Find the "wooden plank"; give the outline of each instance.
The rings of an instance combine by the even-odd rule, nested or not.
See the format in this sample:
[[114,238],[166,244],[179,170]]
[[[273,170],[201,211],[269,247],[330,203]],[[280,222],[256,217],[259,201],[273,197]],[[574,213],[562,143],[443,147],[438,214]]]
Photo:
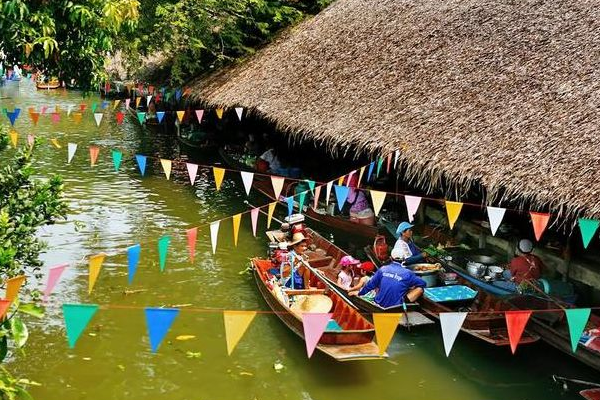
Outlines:
[[429,318],[421,313],[416,311],[410,311],[406,314],[408,314],[408,323],[406,316],[403,312],[402,317],[399,326],[407,327],[420,326],[434,324],[434,321]]

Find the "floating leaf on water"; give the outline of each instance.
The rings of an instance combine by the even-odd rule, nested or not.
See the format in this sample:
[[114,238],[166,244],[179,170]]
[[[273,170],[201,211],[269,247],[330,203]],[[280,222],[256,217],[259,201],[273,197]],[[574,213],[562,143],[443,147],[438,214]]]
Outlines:
[[125,366],[120,364],[118,366],[117,364],[118,369],[122,371],[125,371]]
[[202,353],[200,352],[195,352],[187,351],[186,354],[187,357],[190,358],[200,358],[202,357]]
[[122,293],[125,295],[129,295],[144,292],[148,290],[146,289],[135,289],[131,290],[126,290]]
[[249,372],[248,372],[243,371],[239,373],[239,375],[246,376],[253,376],[253,374]]
[[190,303],[186,303],[184,304],[180,304],[172,305],[173,308],[176,308],[189,307],[193,305]]
[[278,372],[282,371],[285,367],[280,361],[276,361],[273,366],[273,367],[277,373]]
[[33,316],[37,318],[42,318],[44,315],[44,308],[38,305],[31,303],[27,303],[29,304],[21,304],[19,307],[19,312],[20,312]]
[[96,333],[90,332],[87,334],[92,337],[96,337],[98,335]]
[[89,357],[83,357],[82,360],[89,361],[92,359]]
[[197,336],[193,335],[180,335],[176,337],[176,340],[183,341],[194,339]]

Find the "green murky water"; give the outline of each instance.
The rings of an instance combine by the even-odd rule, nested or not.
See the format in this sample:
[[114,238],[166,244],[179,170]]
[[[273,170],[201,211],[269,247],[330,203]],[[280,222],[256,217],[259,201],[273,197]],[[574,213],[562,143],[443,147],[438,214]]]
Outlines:
[[[116,126],[113,109],[105,111],[105,119],[97,129],[89,110],[79,126],[64,118],[56,124],[44,115],[34,128],[26,112],[27,107],[79,104],[82,100],[78,93],[39,92],[28,82],[0,87],[1,107],[20,106],[23,110],[17,124],[21,145],[29,132],[42,139],[57,138],[63,147],[59,150],[45,142],[37,146],[35,163],[42,177],[51,172],[64,176],[66,197],[70,208],[68,220],[42,229],[39,234],[50,246],[43,258],[47,268],[66,261],[72,264],[57,287],[42,321],[30,320],[31,339],[24,353],[12,358],[8,367],[17,375],[43,384],[30,390],[36,399],[52,400],[101,399],[259,399],[452,399],[469,400],[492,399],[571,399],[575,395],[563,393],[550,379],[552,373],[589,379],[594,373],[542,343],[518,349],[516,357],[506,348],[495,348],[460,333],[450,358],[445,358],[438,326],[398,332],[388,350],[391,356],[387,361],[337,363],[317,353],[308,361],[303,343],[272,314],[259,314],[231,357],[227,357],[221,313],[183,309],[157,354],[150,353],[143,307],[188,304],[197,309],[267,310],[250,276],[241,273],[252,255],[265,253],[265,236],[252,237],[249,218],[243,219],[238,248],[233,248],[231,224],[226,220],[221,227],[217,255],[212,257],[207,223],[246,209],[242,201],[245,197],[240,179],[228,175],[221,191],[216,193],[210,172],[202,169],[195,188],[189,184],[184,164],[175,165],[171,182],[164,178],[158,160],[149,160],[146,177],[141,178],[132,156],[136,153],[178,160],[191,159],[207,165],[218,161],[214,154],[182,155],[172,135],[148,132],[129,115],[122,126]],[[102,306],[73,351],[67,348],[60,307],[63,302],[97,303]],[[87,267],[84,256],[102,251],[109,255],[91,296],[87,294]],[[133,285],[127,285],[125,248],[138,242],[142,247],[140,266]],[[165,272],[159,273],[157,239],[166,233],[173,236]],[[184,229],[200,225],[195,264],[189,264]],[[113,171],[110,149],[122,149],[125,160],[120,172]],[[89,144],[100,145],[98,166],[89,167]],[[79,144],[73,163],[67,165],[67,141]],[[359,245],[337,233],[336,243]],[[177,335],[196,335],[194,340],[176,341]],[[279,360],[286,368],[277,373],[272,365]],[[267,200],[258,196],[250,200],[257,204],[266,204]],[[187,352],[201,352],[201,357],[188,358]],[[258,231],[265,231],[263,216]],[[84,99],[88,105],[100,99]],[[328,233],[325,227],[314,227]]]

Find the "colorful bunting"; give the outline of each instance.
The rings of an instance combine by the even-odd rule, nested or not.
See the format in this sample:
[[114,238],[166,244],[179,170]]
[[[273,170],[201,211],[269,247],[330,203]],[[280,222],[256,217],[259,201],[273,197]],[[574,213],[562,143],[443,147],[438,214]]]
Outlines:
[[550,218],[550,214],[548,213],[530,212],[530,214],[536,240],[539,241],[544,232],[545,231]]
[[273,202],[268,205],[267,228],[270,228],[270,226],[273,215],[277,202]]
[[307,193],[306,190],[305,192],[301,192],[299,195],[299,212],[301,215],[304,211],[304,205]]
[[249,194],[252,186],[254,174],[255,173],[242,171],[240,172],[243,183],[247,197]]
[[215,254],[217,245],[218,233],[220,225],[220,221],[215,221],[210,224],[210,231],[212,250],[213,254]]
[[122,152],[117,150],[112,150],[112,158],[115,171],[118,172],[122,161]]
[[166,335],[178,314],[180,309],[168,308],[152,308],[148,307],[145,310],[148,333],[152,352],[156,353],[162,341]]
[[311,357],[333,314],[331,313],[310,313],[306,312],[302,314],[302,319],[304,336],[308,357]]
[[135,155],[136,159],[141,175],[144,176],[146,165],[146,156],[142,155]]
[[120,125],[123,123],[124,117],[124,113],[120,111],[119,110],[116,114],[116,116],[117,124]]
[[97,146],[91,146],[89,147],[90,159],[90,166],[92,167],[96,164],[97,158],[99,154],[100,148]]
[[255,317],[257,313],[256,311],[224,311],[223,313],[227,351],[228,355],[231,355],[234,349]]
[[70,164],[73,158],[76,151],[78,145],[75,143],[68,143],[68,164]]
[[449,222],[449,226],[452,230],[454,226],[462,209],[463,203],[459,202],[447,201],[445,201],[446,209]]
[[198,122],[201,123],[202,121],[204,110],[197,110],[195,111],[197,118]]
[[586,326],[591,312],[591,308],[585,308],[581,309],[566,309],[565,312],[567,318],[572,348],[573,353],[575,353],[577,349],[579,341]]
[[287,205],[288,212],[288,216],[290,216],[293,214],[294,202],[293,196],[290,196],[285,198]]
[[148,95],[147,97],[146,95],[146,102],[147,106],[149,106],[152,98],[152,95]]
[[584,247],[586,250],[589,245],[600,224],[600,220],[593,219],[579,218],[578,221],[579,226],[583,242]]
[[158,243],[159,258],[159,262],[160,272],[164,271],[165,266],[168,252],[168,248],[170,243],[170,236],[166,235],[159,238]]
[[219,191],[221,187],[223,180],[225,172],[225,169],[216,167],[213,167],[213,173],[215,181],[217,191]]
[[235,109],[236,115],[237,113],[238,118],[241,122],[242,119],[243,109],[242,107],[236,107]]
[[74,348],[77,341],[97,311],[100,306],[93,304],[63,304],[62,308],[69,348]]
[[67,116],[71,116],[70,115],[74,107],[74,105],[73,104],[69,104],[68,106],[67,104]]
[[157,120],[159,124],[162,123],[165,113],[166,112],[161,111],[157,111],[156,114]]
[[97,108],[97,104],[94,102],[93,104],[92,102],[91,109],[92,114],[95,114],[95,112]]
[[224,109],[222,108],[217,108],[215,111],[216,114],[218,119],[222,119],[223,115],[223,113]]
[[51,114],[51,119],[54,124],[55,122],[55,124],[60,122],[60,114],[57,112]]
[[487,211],[491,232],[494,237],[497,231],[502,221],[505,214],[506,208],[492,207],[488,206]]
[[371,181],[371,179],[373,171],[375,164],[375,162],[371,162],[369,165],[369,167],[367,177],[367,182]]
[[[81,114],[82,113],[86,110],[87,105],[85,103],[81,103],[79,106]],[[45,108],[42,108],[42,115],[44,112]]]
[[375,328],[375,332],[380,355],[384,355],[384,354],[392,339],[397,327],[400,322],[401,314],[397,313],[372,313]]
[[271,176],[271,180],[272,186],[274,193],[274,199],[279,201],[279,197],[283,188],[285,178],[277,176]]
[[177,111],[176,114],[179,122],[181,123],[183,119],[185,114],[185,110],[181,111]]
[[72,118],[76,125],[80,123],[81,123],[83,115],[79,112],[73,112]]
[[125,108],[128,109],[130,108],[130,103],[131,99],[130,98],[126,98],[125,101]]
[[233,226],[234,246],[237,247],[239,230],[241,221],[242,214],[238,213],[232,217]]
[[365,170],[365,168],[364,166],[360,168],[359,172],[359,176],[358,178],[356,187],[359,188],[361,183],[362,178]]
[[375,217],[376,215],[377,217],[382,207],[386,197],[386,192],[380,191],[370,190],[370,192],[373,204]]
[[379,157],[377,164],[376,176],[379,177],[381,168],[384,160],[383,157]]
[[128,270],[128,284],[132,283],[138,268],[141,250],[141,244],[137,244],[127,248]]
[[259,208],[254,208],[250,211],[251,217],[251,222],[253,234],[254,237],[256,237],[257,224],[259,212],[260,211]]
[[137,117],[140,124],[143,124],[146,118],[146,112],[143,112],[139,111],[135,114],[137,114]]
[[22,275],[20,276],[14,277],[6,280],[6,288],[5,299],[12,303],[18,296],[20,290],[26,278],[26,277]]
[[18,134],[15,130],[11,129],[9,133],[9,135],[13,148],[17,148],[18,138]]
[[439,316],[443,340],[444,347],[447,358],[448,357],[458,334],[468,314],[467,312],[450,312],[446,313],[440,313]]
[[505,311],[505,317],[511,350],[514,355],[521,338],[523,332],[531,314],[531,311]]
[[113,110],[117,110],[116,109],[120,103],[121,100],[117,99],[115,101],[114,99],[113,106]]
[[334,188],[337,201],[337,205],[340,212],[341,212],[344,205],[346,201],[349,191],[349,187],[346,186],[334,185]]
[[50,268],[49,270],[48,277],[45,289],[44,288],[43,302],[47,302],[49,296],[52,292],[64,271],[68,267],[68,263],[64,263]]
[[59,149],[63,146],[61,146],[56,138],[51,138],[50,140],[53,145],[57,148]]
[[318,207],[318,203],[320,195],[321,190],[321,186],[317,186],[316,188],[315,186],[315,192],[313,200],[313,209],[315,209],[315,211]]
[[332,181],[326,184],[326,203],[327,207],[329,205],[331,190],[333,183]]
[[135,108],[139,108],[139,107],[141,101],[141,97],[136,97],[135,102]]
[[405,200],[407,209],[407,213],[409,221],[410,222],[412,223],[417,212],[422,198],[417,196],[413,196],[405,195]]
[[394,155],[394,169],[397,169],[398,159],[399,161],[400,152],[399,150],[395,150]]
[[30,117],[34,125],[35,126],[36,126],[39,120],[40,113],[36,112],[31,112],[30,115]]
[[7,300],[3,299],[0,299],[0,321],[2,321],[8,311],[11,304],[11,302]]
[[386,173],[388,174],[390,173],[390,169],[391,165],[392,154],[391,153],[387,156]]
[[187,170],[191,185],[194,185],[197,174],[198,166],[197,164],[187,163],[186,164]]
[[91,294],[96,281],[99,275],[105,255],[103,252],[99,254],[95,255],[89,257],[89,274],[88,293]]
[[35,138],[34,135],[28,134],[27,137],[28,146],[32,148],[35,142]]
[[186,230],[188,249],[190,259],[190,263],[194,264],[195,253],[195,249],[197,237],[197,234],[198,228],[196,227]]
[[167,159],[160,159],[161,164],[167,180],[170,180],[170,177],[172,165],[172,161]]
[[94,118],[97,126],[98,128],[103,118],[104,114],[100,113],[94,113]]
[[306,180],[306,181],[311,192],[311,194],[315,195],[314,194],[315,186],[315,181],[311,180]]

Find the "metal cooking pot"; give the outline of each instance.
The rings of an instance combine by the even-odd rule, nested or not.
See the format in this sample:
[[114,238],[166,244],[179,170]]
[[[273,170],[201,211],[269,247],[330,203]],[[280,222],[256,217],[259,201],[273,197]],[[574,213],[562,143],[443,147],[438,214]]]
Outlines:
[[477,278],[481,278],[485,273],[487,269],[487,268],[484,264],[477,262],[469,261],[467,264],[467,272],[472,276]]
[[487,269],[487,276],[488,276],[492,279],[498,279],[502,277],[503,268],[502,268],[498,266],[489,266]]

